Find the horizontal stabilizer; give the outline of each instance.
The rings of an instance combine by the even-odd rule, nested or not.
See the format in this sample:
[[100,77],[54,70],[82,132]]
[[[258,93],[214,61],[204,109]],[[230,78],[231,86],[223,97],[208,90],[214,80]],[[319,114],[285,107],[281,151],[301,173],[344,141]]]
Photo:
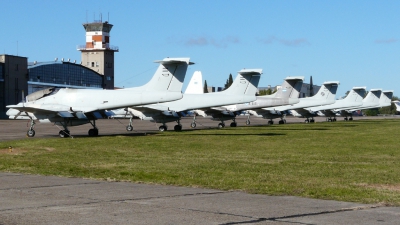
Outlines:
[[159,60],[155,61],[155,63],[159,63],[163,65],[174,64],[185,63],[189,65],[193,65],[195,63],[188,61],[191,59],[189,58],[164,58],[163,60]]
[[262,69],[243,69],[237,72],[240,74],[243,75],[261,75],[262,73]]

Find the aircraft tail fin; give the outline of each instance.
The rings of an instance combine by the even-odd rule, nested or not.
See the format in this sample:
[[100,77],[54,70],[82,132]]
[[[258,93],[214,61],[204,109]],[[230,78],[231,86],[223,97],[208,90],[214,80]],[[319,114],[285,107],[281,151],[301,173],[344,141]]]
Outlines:
[[381,89],[371,89],[368,93],[366,97],[363,100],[364,104],[366,102],[379,102],[379,101],[382,91]]
[[363,99],[365,95],[366,91],[366,87],[353,87],[348,94],[343,100],[347,102],[361,102]]
[[335,100],[335,98],[338,86],[340,83],[337,81],[330,81],[328,82],[324,82],[317,93],[313,96],[309,98],[327,100]]
[[203,88],[202,75],[201,71],[195,71],[185,91],[185,94],[203,94],[204,92]]
[[273,97],[282,98],[287,98],[287,99],[291,98],[295,99],[299,98],[300,91],[304,80],[304,78],[303,76],[300,76],[296,77],[286,77],[283,82],[280,89],[278,89],[278,91],[273,94]]
[[148,83],[141,87],[149,91],[153,90],[156,91],[160,91],[181,92],[184,80],[187,70],[188,66],[195,63],[190,62],[188,58],[166,58],[159,61],[154,61],[160,64],[153,77]]
[[262,69],[243,69],[239,71],[239,72],[231,86],[227,89],[223,91],[224,94],[239,95],[250,95],[255,96],[258,86],[261,74],[262,74]]
[[385,90],[384,92],[383,90],[379,101],[379,102],[380,105],[378,106],[383,107],[390,106],[391,104],[391,100],[393,96],[393,90]]

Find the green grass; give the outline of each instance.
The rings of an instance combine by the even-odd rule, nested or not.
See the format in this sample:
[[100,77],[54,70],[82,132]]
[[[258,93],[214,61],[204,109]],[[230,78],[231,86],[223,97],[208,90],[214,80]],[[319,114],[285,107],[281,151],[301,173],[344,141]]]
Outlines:
[[[305,124],[294,124],[202,130],[173,131],[142,136],[108,136],[93,138],[58,138],[42,139],[34,138],[0,143],[0,171],[24,173],[106,179],[185,186],[212,188],[224,190],[239,190],[251,193],[275,195],[290,195],[324,199],[368,203],[377,203],[400,206],[400,154],[399,136],[400,120],[360,120],[348,122]],[[12,145],[14,150],[11,154],[7,148]]]

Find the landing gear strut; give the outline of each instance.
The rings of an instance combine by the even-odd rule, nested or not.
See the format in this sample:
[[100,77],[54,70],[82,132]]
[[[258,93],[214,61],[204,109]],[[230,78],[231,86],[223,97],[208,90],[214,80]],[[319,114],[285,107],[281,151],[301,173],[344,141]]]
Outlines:
[[191,127],[194,128],[196,128],[196,115],[195,117],[194,115],[193,120],[191,124]]
[[249,120],[250,115],[249,114],[246,121],[246,125],[250,125],[250,118]]
[[131,115],[130,120],[128,126],[126,128],[127,131],[133,131],[132,121],[133,117]]

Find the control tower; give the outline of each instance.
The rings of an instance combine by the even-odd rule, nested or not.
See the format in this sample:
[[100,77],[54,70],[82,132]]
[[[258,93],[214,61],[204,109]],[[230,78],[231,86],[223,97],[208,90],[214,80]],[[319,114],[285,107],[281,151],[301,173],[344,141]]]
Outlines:
[[114,53],[119,51],[118,47],[110,45],[110,32],[113,26],[113,25],[107,22],[97,21],[92,23],[88,23],[82,24],[86,32],[86,45],[78,46],[77,50],[81,51],[81,55],[82,65],[91,69],[97,72],[103,76],[103,89],[114,89]]

